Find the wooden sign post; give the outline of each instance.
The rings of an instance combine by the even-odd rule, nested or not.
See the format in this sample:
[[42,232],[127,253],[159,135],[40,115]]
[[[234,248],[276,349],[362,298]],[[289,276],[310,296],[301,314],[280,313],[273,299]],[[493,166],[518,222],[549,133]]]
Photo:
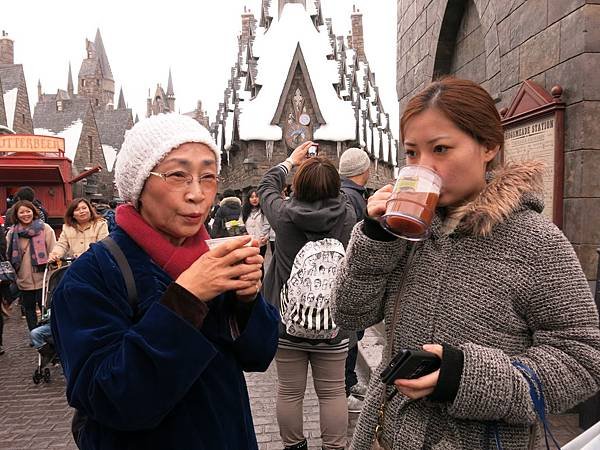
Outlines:
[[524,81],[510,106],[500,111],[505,135],[505,143],[501,157],[503,162],[514,161],[536,160],[545,163],[543,181],[545,206],[544,213],[550,219],[561,229],[563,224],[564,151],[564,115],[565,105],[561,100],[562,90],[560,86],[553,87],[549,95],[542,87],[531,81]]

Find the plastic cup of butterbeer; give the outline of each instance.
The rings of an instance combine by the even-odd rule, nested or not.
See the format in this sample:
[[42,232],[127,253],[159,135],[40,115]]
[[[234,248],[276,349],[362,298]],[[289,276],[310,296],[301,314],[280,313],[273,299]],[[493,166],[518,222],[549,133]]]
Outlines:
[[434,171],[424,166],[411,165],[401,168],[391,196],[387,203],[386,212],[380,219],[383,227],[392,234],[401,238],[413,241],[419,241],[429,238],[431,223],[434,216],[442,185],[441,177]]
[[[209,250],[213,250],[214,248],[227,242],[235,240],[239,240],[239,239],[244,236],[234,236],[230,237],[226,237],[210,239],[205,240],[206,243],[209,248]],[[243,246],[247,247],[252,245],[252,240]]]

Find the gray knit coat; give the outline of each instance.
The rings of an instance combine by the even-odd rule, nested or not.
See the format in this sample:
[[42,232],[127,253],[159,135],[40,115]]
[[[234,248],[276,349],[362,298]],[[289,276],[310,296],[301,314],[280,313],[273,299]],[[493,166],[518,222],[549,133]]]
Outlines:
[[[383,440],[395,450],[496,449],[490,440],[487,424],[497,422],[504,450],[526,450],[532,442],[537,420],[526,379],[510,362],[519,360],[532,368],[543,382],[547,410],[551,413],[563,412],[600,390],[600,335],[598,315],[589,287],[572,247],[560,230],[540,214],[543,206],[538,194],[542,169],[538,163],[526,163],[501,168],[477,199],[446,216],[435,216],[431,238],[419,244],[410,267],[406,268],[407,242],[400,239],[390,242],[375,241],[365,235],[362,221],[355,227],[332,294],[334,319],[338,325],[350,330],[362,330],[385,319],[387,328],[390,324],[403,273],[407,269],[403,294],[399,300],[398,322],[393,332],[395,349],[418,348],[427,343],[450,344],[464,351],[464,365],[457,395],[451,403],[436,403],[427,399],[412,401],[398,394],[387,406],[383,430]],[[383,387],[378,376],[387,361],[383,361],[372,377],[351,447],[356,450],[370,449]]]

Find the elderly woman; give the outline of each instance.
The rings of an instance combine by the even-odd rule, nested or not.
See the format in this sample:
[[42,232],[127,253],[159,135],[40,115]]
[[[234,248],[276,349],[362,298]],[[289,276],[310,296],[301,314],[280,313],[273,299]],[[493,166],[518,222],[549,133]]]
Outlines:
[[52,330],[67,380],[67,397],[70,405],[78,410],[73,431],[81,449],[257,449],[243,371],[265,371],[276,351],[278,314],[259,294],[262,262],[257,242],[248,237],[240,237],[208,251],[208,235],[203,225],[217,191],[220,155],[207,130],[192,119],[176,114],[162,114],[139,122],[127,134],[115,167],[115,180],[121,197],[130,203],[117,209],[117,228],[111,237],[121,250],[130,266],[137,293],[137,309],[128,302],[127,276],[104,244],[95,244],[71,266],[56,291],[53,303]]
[[65,256],[70,256],[77,258],[89,248],[90,244],[101,240],[108,235],[108,228],[107,223],[103,218],[99,216],[91,205],[89,201],[83,198],[76,198],[70,204],[67,209],[64,217],[65,223],[58,241],[49,256],[50,259],[55,261]]

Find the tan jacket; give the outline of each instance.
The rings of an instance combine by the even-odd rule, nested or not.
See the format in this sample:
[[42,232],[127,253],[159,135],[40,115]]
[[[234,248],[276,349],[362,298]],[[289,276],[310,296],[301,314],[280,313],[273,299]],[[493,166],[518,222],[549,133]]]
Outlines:
[[77,225],[74,227],[67,224],[63,224],[62,232],[57,243],[51,252],[59,257],[70,256],[77,258],[89,248],[90,244],[100,241],[108,235],[108,229],[107,222],[103,219],[99,219],[94,222],[89,222],[83,226]]
[[[32,269],[32,264],[29,246],[31,243],[30,239],[24,238],[19,238],[19,245],[22,251],[21,264],[17,273],[17,286],[23,291],[37,290],[42,288],[43,280],[43,272],[37,272]],[[44,229],[45,234],[46,250],[48,252],[53,248],[56,242],[56,239],[54,231],[48,224],[45,224]],[[11,242],[13,232],[11,228],[7,235],[7,243]]]

